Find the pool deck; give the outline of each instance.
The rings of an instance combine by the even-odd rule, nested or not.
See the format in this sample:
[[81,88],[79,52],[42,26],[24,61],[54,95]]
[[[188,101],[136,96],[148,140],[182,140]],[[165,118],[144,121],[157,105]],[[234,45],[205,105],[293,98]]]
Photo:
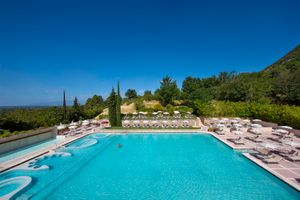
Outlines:
[[[286,183],[300,192],[300,162],[292,162],[285,159],[284,159],[277,164],[267,164],[258,159],[250,154],[246,152],[241,154],[245,157],[256,164]],[[219,135],[213,132],[203,132],[211,135],[231,148],[235,150],[253,150],[256,146],[257,144],[251,142],[246,140],[244,145],[236,145],[231,142],[228,141],[228,136]]]
[[243,153],[244,156],[253,162],[266,170],[272,174],[285,182],[291,186],[299,191],[300,191],[300,183],[295,180],[300,177],[300,164],[290,162],[290,161],[285,160],[281,162],[278,164],[267,164],[249,154],[250,153]]
[[[203,133],[212,135],[212,136],[225,144],[234,150],[251,150],[255,148],[256,144],[248,141],[243,145],[236,145],[231,142],[227,140],[229,136],[221,136],[215,133],[206,131],[199,129],[99,129],[94,132],[88,132],[78,135],[74,136],[70,136],[60,143],[49,146],[32,152],[27,154],[8,161],[4,162],[0,164],[0,173],[15,167],[31,160],[42,155],[49,153],[49,151],[72,142],[93,133],[129,134],[147,133],[152,134],[160,134],[173,133],[171,134],[194,133],[199,134]],[[300,192],[300,162],[291,162],[287,160],[284,160],[277,164],[267,164],[247,153],[242,153],[245,157],[259,166],[266,170]]]

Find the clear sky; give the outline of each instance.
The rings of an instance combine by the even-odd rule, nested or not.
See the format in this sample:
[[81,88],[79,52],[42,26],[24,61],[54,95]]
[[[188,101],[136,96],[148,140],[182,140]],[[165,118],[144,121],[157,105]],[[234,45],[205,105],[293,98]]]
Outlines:
[[82,103],[93,94],[99,94],[107,97],[112,87],[120,80],[122,92],[129,88],[134,88],[140,93],[146,89],[153,90],[159,86],[159,81],[164,75],[169,75],[177,80],[179,87],[186,76],[204,77],[216,74],[222,71],[232,71],[243,72],[258,71],[269,65],[300,43],[300,1],[296,0],[269,1],[259,0],[194,1],[184,0],[180,1],[170,0],[126,0],[114,1],[38,0],[34,1],[28,0],[1,0],[0,8],[0,105],[26,105],[60,101],[62,97],[62,90],[66,89],[68,101],[77,95]]

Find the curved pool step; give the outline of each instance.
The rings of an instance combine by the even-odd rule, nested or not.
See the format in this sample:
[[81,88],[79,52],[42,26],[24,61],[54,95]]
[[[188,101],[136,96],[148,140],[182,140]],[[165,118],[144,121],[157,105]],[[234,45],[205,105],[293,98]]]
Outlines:
[[0,199],[14,199],[19,195],[29,188],[32,181],[32,178],[29,176],[17,176],[19,177],[15,177],[7,179],[6,179],[0,182]]

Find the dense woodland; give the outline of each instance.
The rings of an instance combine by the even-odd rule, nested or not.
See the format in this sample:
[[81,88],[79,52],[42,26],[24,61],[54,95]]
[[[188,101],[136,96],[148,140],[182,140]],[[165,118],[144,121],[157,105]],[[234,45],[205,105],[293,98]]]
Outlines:
[[[286,55],[270,66],[259,72],[251,73],[222,72],[217,75],[205,78],[187,77],[183,82],[182,89],[178,88],[176,81],[168,76],[164,77],[161,81],[158,89],[152,93],[151,91],[145,91],[143,96],[138,96],[136,90],[132,89],[127,90],[123,99],[113,91],[109,98],[105,100],[99,95],[95,95],[87,100],[84,105],[79,105],[76,97],[74,100],[74,105],[68,108],[65,104],[65,95],[62,107],[33,108],[24,108],[1,110],[0,117],[0,126],[2,130],[2,136],[4,130],[9,130],[10,132],[27,130],[42,127],[52,126],[61,122],[67,123],[73,120],[76,121],[87,118],[92,118],[100,114],[104,108],[111,106],[112,101],[111,98],[118,98],[118,104],[134,102],[139,110],[146,110],[141,102],[144,100],[159,100],[162,105],[152,110],[172,110],[174,107],[185,110],[192,108],[195,115],[202,116],[234,116],[256,118],[300,128],[300,45]],[[118,93],[120,92],[118,84]]]

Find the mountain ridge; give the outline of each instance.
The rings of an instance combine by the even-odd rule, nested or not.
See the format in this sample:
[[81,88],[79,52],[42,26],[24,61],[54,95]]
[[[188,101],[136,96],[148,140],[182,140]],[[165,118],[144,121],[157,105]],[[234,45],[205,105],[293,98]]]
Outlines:
[[268,66],[261,71],[262,72],[266,72],[270,71],[275,70],[281,66],[283,65],[290,66],[288,65],[293,65],[297,68],[298,66],[300,69],[300,44],[288,52],[283,56],[275,62],[269,66]]

